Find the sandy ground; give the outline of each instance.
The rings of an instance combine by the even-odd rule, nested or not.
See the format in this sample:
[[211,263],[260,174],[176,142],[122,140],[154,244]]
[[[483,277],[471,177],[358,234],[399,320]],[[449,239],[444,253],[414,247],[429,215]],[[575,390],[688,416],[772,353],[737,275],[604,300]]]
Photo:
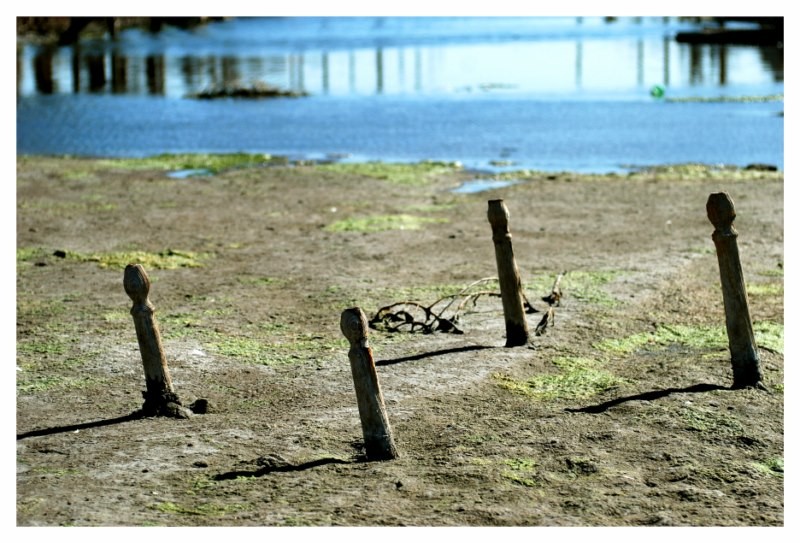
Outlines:
[[[518,173],[513,186],[472,194],[451,191],[477,175],[451,166],[348,168],[273,163],[226,169],[205,177],[172,178],[158,165],[82,159],[17,158],[16,375],[16,521],[18,526],[778,526],[784,525],[783,174],[776,172],[674,167],[624,176]],[[501,198],[509,209],[513,248],[526,295],[536,312],[528,313],[529,344],[506,348],[503,310],[497,284],[489,281],[472,288],[487,292],[459,311],[457,325],[463,334],[370,330],[370,343],[399,457],[384,462],[367,459],[340,315],[345,308],[360,307],[369,319],[384,305],[411,300],[427,305],[497,272],[486,205]],[[736,203],[738,240],[766,390],[733,388],[717,260],[705,207],[709,194],[726,191]],[[184,407],[207,399],[209,411],[186,418],[138,417],[145,380],[128,298],[122,284],[124,265],[140,262],[152,281],[150,292],[174,389]],[[550,305],[543,300],[561,272],[562,299],[543,335],[533,332]]]

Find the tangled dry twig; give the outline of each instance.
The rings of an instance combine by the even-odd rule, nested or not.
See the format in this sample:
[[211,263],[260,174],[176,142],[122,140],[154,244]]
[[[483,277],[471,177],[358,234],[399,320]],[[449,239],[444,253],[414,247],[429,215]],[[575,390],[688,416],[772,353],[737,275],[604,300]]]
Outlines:
[[[465,333],[458,326],[461,317],[476,305],[482,296],[501,297],[499,290],[487,290],[486,285],[497,281],[497,277],[487,277],[475,281],[454,294],[443,296],[428,305],[415,301],[396,302],[380,308],[369,321],[370,328],[391,332],[407,331],[411,333],[420,332],[427,334],[438,332],[461,334]],[[550,304],[543,319],[536,328],[536,334],[540,335],[554,322],[553,307],[560,304],[561,295],[560,282],[563,274],[559,274],[549,296],[541,298]],[[529,301],[523,292],[524,311],[529,314],[540,312]]]
[[546,302],[547,302],[549,307],[536,327],[534,332],[536,336],[540,336],[544,334],[548,327],[554,326],[555,319],[554,308],[560,306],[560,302],[562,297],[562,291],[560,285],[562,279],[566,272],[563,272],[557,276],[549,294],[541,299]]

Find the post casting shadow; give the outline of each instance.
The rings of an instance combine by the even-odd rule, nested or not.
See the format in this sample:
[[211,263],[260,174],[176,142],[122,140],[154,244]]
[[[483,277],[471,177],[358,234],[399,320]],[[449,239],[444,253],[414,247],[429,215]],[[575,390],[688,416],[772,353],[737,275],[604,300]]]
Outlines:
[[379,366],[391,365],[399,363],[420,360],[426,358],[456,353],[482,350],[487,349],[494,349],[494,346],[487,346],[475,345],[473,346],[468,346],[445,349],[393,359],[376,361],[374,365]]
[[19,440],[31,437],[50,435],[59,433],[74,432],[80,430],[111,425],[145,418],[145,416],[140,409],[135,412],[119,417],[91,422],[71,425],[30,431],[21,434],[17,434],[17,440]]
[[707,392],[715,390],[732,390],[732,388],[724,386],[706,383],[702,383],[683,388],[672,388],[642,393],[636,395],[618,398],[596,405],[579,408],[567,408],[566,411],[580,413],[600,413],[606,411],[612,407],[626,402],[639,400],[650,401],[664,397],[674,393],[692,393]]
[[323,458],[296,465],[291,464],[276,466],[266,466],[253,471],[243,470],[227,472],[218,474],[213,477],[214,480],[231,480],[240,477],[259,477],[267,475],[274,472],[287,472],[302,471],[316,467],[329,464],[349,464],[361,461],[362,460],[344,460],[337,458]]

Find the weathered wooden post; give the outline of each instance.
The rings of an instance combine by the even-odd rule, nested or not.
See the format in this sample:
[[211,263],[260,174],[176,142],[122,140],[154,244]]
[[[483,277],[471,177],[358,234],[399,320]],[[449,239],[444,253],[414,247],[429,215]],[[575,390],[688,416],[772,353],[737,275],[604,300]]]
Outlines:
[[397,458],[398,454],[395,446],[380,387],[372,353],[367,337],[368,323],[365,315],[359,307],[343,310],[340,322],[341,331],[350,343],[349,357],[358,405],[366,451],[366,455],[369,460],[384,460]]
[[145,401],[141,409],[144,416],[172,416],[186,419],[193,413],[181,404],[173,388],[161,340],[159,328],[154,316],[155,308],[148,298],[150,287],[150,281],[143,267],[138,264],[128,264],[124,272],[123,288],[134,303],[130,311],[134,321],[139,346],[142,358],[147,389],[143,393]]
[[508,224],[509,212],[502,199],[488,201],[488,219],[492,228],[498,274],[506,328],[506,347],[522,346],[528,343],[529,337],[528,325],[525,317],[521,283],[518,269],[515,261]]
[[734,379],[733,388],[763,387],[760,363],[751,321],[745,283],[741,266],[737,241],[738,233],[732,225],[736,215],[733,201],[726,192],[710,194],[706,206],[708,218],[715,228],[712,236],[717,252],[726,319],[726,325]]

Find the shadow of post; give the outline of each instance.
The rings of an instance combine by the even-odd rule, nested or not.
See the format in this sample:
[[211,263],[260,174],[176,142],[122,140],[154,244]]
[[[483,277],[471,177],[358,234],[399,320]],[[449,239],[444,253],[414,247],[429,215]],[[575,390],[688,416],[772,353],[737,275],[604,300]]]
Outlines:
[[714,384],[702,383],[683,388],[670,388],[661,390],[646,392],[630,396],[618,398],[596,405],[579,408],[567,408],[566,412],[585,413],[599,413],[604,412],[612,407],[626,402],[639,400],[650,401],[658,399],[676,393],[694,393],[707,392],[717,390],[731,390],[733,388]]
[[488,346],[474,345],[445,349],[393,359],[375,361],[375,366],[383,366],[412,361],[421,360],[427,358],[449,354],[474,351],[486,349],[494,349],[494,346]]
[[16,439],[19,440],[31,437],[50,435],[61,433],[74,432],[80,430],[105,426],[141,419],[147,416],[140,409],[135,412],[119,417],[90,422],[64,426],[35,430],[18,434]]
[[311,461],[296,465],[288,463],[284,465],[272,466],[265,466],[256,470],[246,470],[232,471],[218,474],[213,477],[214,480],[230,480],[242,477],[259,477],[267,475],[274,472],[289,472],[302,471],[323,465],[334,464],[350,464],[367,460],[345,460],[337,458],[322,458],[320,459]]

